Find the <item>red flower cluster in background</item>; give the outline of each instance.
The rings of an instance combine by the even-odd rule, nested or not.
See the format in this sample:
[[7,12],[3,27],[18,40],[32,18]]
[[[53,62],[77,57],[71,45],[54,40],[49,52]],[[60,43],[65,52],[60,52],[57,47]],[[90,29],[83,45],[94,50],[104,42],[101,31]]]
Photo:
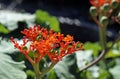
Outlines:
[[[112,2],[112,0],[90,0],[90,2],[92,5],[97,7],[98,8],[104,4],[104,3],[108,3],[111,4]],[[118,2],[120,2],[120,0],[115,0]]]
[[[65,38],[64,34],[59,33],[59,32],[57,33],[52,30],[49,31],[45,28],[40,28],[39,24],[37,27],[36,25],[33,27],[28,28],[30,29],[25,29],[22,31],[20,32],[25,35],[22,40],[23,40],[23,44],[19,44],[17,41],[16,42],[12,36],[11,39],[11,40],[14,44],[15,48],[17,48],[21,51],[20,52],[24,54],[29,61],[33,63],[38,63],[46,54],[52,62],[57,62],[62,59],[65,55],[70,54],[71,54],[75,51],[83,49],[82,48],[82,44],[79,42],[75,42],[73,41],[73,37],[69,35],[68,34]],[[28,54],[30,53],[33,53],[34,55],[34,59],[29,58]],[[25,45],[28,43],[30,43],[29,47]]]
[[[102,21],[106,18],[107,19],[109,18],[110,19],[119,24],[120,24],[120,19],[119,18],[120,14],[119,10],[120,4],[120,0],[89,0],[92,6],[90,8],[90,13],[94,20],[94,21],[98,22],[97,21],[96,19],[100,18],[99,19],[100,22],[101,20],[102,24],[106,23],[108,23],[104,21],[104,23]],[[100,27],[102,25],[100,24],[99,24]],[[108,21],[110,20],[107,20],[107,22]]]

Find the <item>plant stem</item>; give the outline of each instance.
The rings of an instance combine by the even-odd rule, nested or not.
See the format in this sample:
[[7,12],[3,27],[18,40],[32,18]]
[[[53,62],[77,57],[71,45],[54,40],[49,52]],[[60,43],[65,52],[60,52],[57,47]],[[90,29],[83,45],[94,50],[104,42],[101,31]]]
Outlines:
[[100,42],[102,46],[103,50],[99,56],[96,58],[98,59],[96,59],[90,63],[90,64],[85,67],[81,69],[79,73],[82,71],[87,69],[96,64],[102,59],[104,58],[104,57],[107,53],[114,45],[114,44],[120,40],[120,31],[118,35],[118,36],[115,41],[114,40],[112,44],[108,49],[106,45],[107,45],[106,34],[106,26],[104,26],[98,21],[96,17],[93,17],[93,19],[99,27],[100,37]]
[[100,43],[102,47],[103,50],[106,50],[106,46],[107,42],[106,39],[106,27],[105,26],[100,28],[99,27],[99,32],[100,36],[99,34]]
[[109,51],[106,46],[107,43],[106,38],[106,26],[104,26],[98,21],[96,17],[93,17],[93,19],[99,27],[99,31],[100,37],[99,35],[101,45],[103,50],[102,50],[101,54],[96,58],[98,59],[96,59],[88,65],[80,70],[80,72],[87,69],[96,64],[102,59],[103,59],[107,52]]
[[42,78],[46,73],[50,71],[50,69],[52,69],[56,64],[57,63],[52,63],[49,67],[45,68],[44,69],[42,72],[40,72],[39,67],[39,63],[34,63],[36,64],[32,64],[36,75],[36,79],[42,79]]
[[96,58],[98,59],[96,59],[90,63],[90,64],[85,67],[81,69],[79,73],[82,71],[87,69],[96,64],[102,59],[103,59],[106,54],[114,45],[116,43],[120,40],[120,33],[119,33],[117,38],[116,39],[108,49],[106,46],[105,50],[103,50],[99,56]]
[[85,67],[81,69],[80,68],[80,72],[87,69],[96,64],[102,59],[103,59],[106,54],[107,50],[103,50],[99,56],[96,58],[98,59],[96,59],[90,63],[90,64]]
[[34,63],[36,64],[33,64],[34,71],[36,75],[36,79],[42,79],[41,74],[39,70],[39,63]]

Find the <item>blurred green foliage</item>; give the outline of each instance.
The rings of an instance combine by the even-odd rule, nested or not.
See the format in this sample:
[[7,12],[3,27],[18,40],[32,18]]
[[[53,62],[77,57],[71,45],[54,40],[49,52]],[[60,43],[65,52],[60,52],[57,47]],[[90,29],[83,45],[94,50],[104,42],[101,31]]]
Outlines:
[[27,70],[26,72],[27,76],[27,79],[34,79],[35,75],[34,71],[30,70]]
[[54,30],[55,31],[60,31],[59,23],[56,17],[55,16],[51,16],[48,12],[40,10],[37,10],[35,14],[36,14],[36,22],[39,24],[43,24],[44,22],[45,26],[43,27],[48,26],[50,26],[47,28],[50,28]]
[[[96,66],[98,68],[96,71],[94,67],[85,71],[81,72],[79,72],[80,70],[80,68],[78,68],[77,61],[77,59],[76,54],[69,55],[63,58],[64,59],[55,65],[55,66],[51,71],[44,76],[44,79],[120,79],[120,74],[119,76],[120,70],[120,57],[120,41],[113,46],[113,47],[107,54],[103,60],[99,62]],[[13,79],[14,75],[19,74],[21,77],[19,78],[17,79],[23,79],[26,77],[24,73],[25,71],[28,77],[26,78],[28,79],[34,79],[35,74],[32,69],[30,63],[28,63],[28,61],[23,65],[24,64],[19,62],[23,60],[25,60],[26,61],[24,56],[20,53],[18,55],[18,50],[15,50],[13,45],[10,42],[8,37],[6,41],[4,38],[0,40],[0,61],[0,79],[8,79],[6,75],[10,75],[12,78]],[[50,28],[56,31],[60,31],[59,23],[56,17],[50,15],[48,12],[40,10],[37,10],[35,14],[36,18],[35,19],[37,24],[43,24],[42,26]],[[92,54],[91,58],[94,59],[96,59],[101,52],[102,49],[99,43],[86,42],[85,44],[84,42],[84,50],[89,50],[91,51],[92,49]],[[43,59],[40,63],[40,70],[44,69],[45,66],[49,65],[50,60],[46,58],[47,59]],[[10,31],[7,29],[6,29],[4,25],[0,24],[0,33],[8,34]],[[11,69],[12,67],[14,71],[12,71],[9,73],[6,72],[10,71],[6,69],[8,68]],[[23,66],[25,65],[28,67],[24,70],[23,71]],[[80,64],[87,60],[81,61],[82,60],[78,61]],[[108,48],[111,44],[111,42],[110,42],[107,44]],[[2,70],[5,65],[4,72],[5,72],[7,73],[3,73],[3,71],[1,71]],[[28,55],[31,57],[33,57],[33,55],[31,54]],[[20,78],[22,77],[21,75],[24,74],[23,75],[24,78]],[[4,78],[1,75],[5,75]],[[16,71],[19,70],[20,72]],[[84,51],[82,52],[86,53]],[[9,58],[11,59],[9,60],[8,60]],[[83,57],[78,57],[81,58]],[[9,79],[11,79],[10,77]],[[12,60],[11,58],[12,57]]]
[[0,33],[7,34],[10,32],[6,27],[5,29],[5,26],[1,24],[0,25]]

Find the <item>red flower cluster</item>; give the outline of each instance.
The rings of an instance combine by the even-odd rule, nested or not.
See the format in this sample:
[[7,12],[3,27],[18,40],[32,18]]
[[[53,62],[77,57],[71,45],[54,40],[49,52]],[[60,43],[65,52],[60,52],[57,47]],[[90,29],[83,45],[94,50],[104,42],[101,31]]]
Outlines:
[[[112,0],[90,0],[90,2],[92,5],[97,7],[97,8],[101,7],[104,3],[108,3],[111,4],[112,2]],[[115,0],[118,2],[120,2],[120,0]]]
[[[34,59],[31,59],[35,62],[33,63],[35,63],[39,62],[46,54],[49,57],[52,62],[57,62],[62,59],[65,55],[70,54],[71,54],[75,51],[83,49],[82,48],[82,44],[78,42],[74,42],[73,39],[73,37],[69,35],[68,34],[65,38],[64,34],[58,33],[60,32],[56,33],[52,30],[49,31],[45,28],[40,28],[40,26],[36,26],[36,25],[33,27],[28,28],[30,29],[25,29],[22,31],[20,32],[25,35],[23,38],[23,44],[20,44],[16,41],[15,41],[13,37],[11,37],[11,41],[15,44],[13,45],[21,51],[19,52],[21,52],[29,59],[28,60],[32,61],[31,60],[30,58],[28,58],[28,54],[31,53],[35,54],[34,55]],[[29,47],[28,47],[25,45],[29,42],[30,43]]]

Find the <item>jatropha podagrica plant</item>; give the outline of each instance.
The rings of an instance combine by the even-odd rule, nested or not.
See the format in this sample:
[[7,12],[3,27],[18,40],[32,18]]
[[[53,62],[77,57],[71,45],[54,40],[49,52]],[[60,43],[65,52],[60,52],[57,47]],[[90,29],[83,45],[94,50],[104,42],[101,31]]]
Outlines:
[[[53,31],[54,30],[49,30],[49,31],[45,28],[41,28],[40,25],[36,26],[35,24],[34,27],[30,27],[29,29],[24,29],[24,30],[20,32],[25,35],[22,40],[23,42],[22,44],[18,43],[12,36],[11,39],[11,40],[14,44],[15,48],[19,49],[20,51],[32,65],[34,69],[36,75],[36,79],[41,79],[43,75],[47,73],[52,67],[54,67],[55,64],[61,60],[62,60],[62,58],[68,54],[72,54],[74,52],[78,50],[81,50],[82,48],[82,44],[79,42],[72,41],[74,40],[73,36],[61,34],[59,31],[58,33]],[[47,68],[42,71],[39,70],[39,65],[40,61],[46,56],[48,56],[49,60],[50,59],[52,64]],[[31,53],[33,54],[33,58],[32,58],[28,55]]]
[[92,6],[91,6],[89,10],[90,10],[90,14],[92,18],[99,28],[99,37],[100,41],[99,39],[102,49],[101,53],[95,60],[85,67],[81,69],[81,71],[85,70],[96,64],[102,59],[104,58],[104,57],[107,53],[113,46],[116,42],[120,41],[120,33],[118,33],[118,37],[116,37],[116,38],[112,43],[110,47],[107,47],[107,41],[106,34],[106,30],[108,26],[109,25],[114,22],[118,23],[119,25],[120,23],[120,0],[89,0]]

